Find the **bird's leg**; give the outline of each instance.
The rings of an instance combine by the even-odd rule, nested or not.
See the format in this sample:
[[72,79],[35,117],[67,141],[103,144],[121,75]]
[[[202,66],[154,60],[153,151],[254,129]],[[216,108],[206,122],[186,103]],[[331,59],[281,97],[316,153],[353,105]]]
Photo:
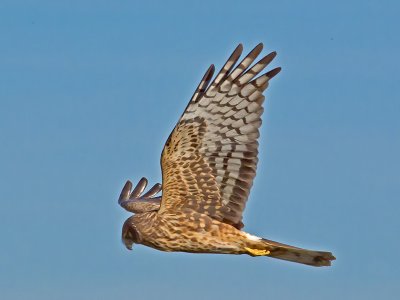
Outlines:
[[246,251],[248,251],[248,254],[252,256],[265,256],[270,254],[270,251],[269,250],[261,249],[252,249],[254,248],[245,247]]

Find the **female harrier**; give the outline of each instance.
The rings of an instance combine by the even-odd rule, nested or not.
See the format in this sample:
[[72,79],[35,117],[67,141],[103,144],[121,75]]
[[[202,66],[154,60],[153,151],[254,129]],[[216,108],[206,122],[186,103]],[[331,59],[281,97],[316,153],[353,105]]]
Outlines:
[[[235,67],[243,49],[240,43],[213,81],[214,65],[210,66],[202,79],[183,114],[166,142],[161,158],[162,176],[162,186],[157,184],[141,197],[148,181],[143,177],[131,193],[132,183],[128,180],[120,194],[119,203],[126,210],[136,213],[123,224],[122,239],[128,249],[132,249],[134,243],[141,244],[163,251],[179,251],[197,253],[245,254],[253,256],[267,256],[314,266],[329,266],[335,258],[330,252],[312,251],[283,244],[254,236],[242,231],[242,215],[256,172],[259,130],[263,110],[264,92],[268,86],[269,80],[279,73],[280,68],[276,68],[260,76],[255,78],[276,56],[275,51],[269,54],[250,67],[263,48],[262,44],[258,45]],[[153,197],[163,189],[162,197]]]

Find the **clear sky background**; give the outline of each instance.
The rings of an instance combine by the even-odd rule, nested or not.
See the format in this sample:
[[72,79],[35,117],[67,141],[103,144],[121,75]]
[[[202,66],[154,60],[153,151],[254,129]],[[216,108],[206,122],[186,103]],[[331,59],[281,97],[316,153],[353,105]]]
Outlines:
[[[7,299],[387,299],[399,299],[400,289],[400,219],[400,77],[399,1],[62,1],[30,1],[2,0],[0,7],[0,299]],[[236,256],[165,253],[137,245],[132,252],[126,250],[120,240],[121,225],[129,215],[118,206],[117,198],[127,178],[135,182],[145,175],[152,184],[161,180],[159,157],[164,143],[207,67],[213,62],[219,68],[240,41],[247,52],[259,42],[265,43],[265,54],[276,49],[278,56],[271,67],[282,66],[282,72],[272,81],[268,90],[260,142],[260,162],[256,179],[245,214],[245,231],[294,245],[335,252],[337,259],[332,268],[314,268],[271,259]]]

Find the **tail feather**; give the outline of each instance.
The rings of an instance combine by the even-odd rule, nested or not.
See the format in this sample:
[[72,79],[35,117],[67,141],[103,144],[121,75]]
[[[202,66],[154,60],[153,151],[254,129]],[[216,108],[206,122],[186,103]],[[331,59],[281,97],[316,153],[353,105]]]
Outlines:
[[331,265],[331,261],[336,259],[331,252],[316,251],[299,248],[292,246],[280,243],[265,239],[262,239],[263,243],[270,252],[268,256],[279,259],[285,260],[318,267]]

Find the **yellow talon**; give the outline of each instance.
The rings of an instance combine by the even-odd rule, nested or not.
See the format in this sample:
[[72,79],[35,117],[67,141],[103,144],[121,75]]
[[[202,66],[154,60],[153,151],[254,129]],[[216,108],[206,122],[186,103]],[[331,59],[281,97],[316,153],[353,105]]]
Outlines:
[[246,247],[245,248],[251,255],[256,256],[265,256],[270,254],[270,252],[271,251],[267,250],[254,249]]

